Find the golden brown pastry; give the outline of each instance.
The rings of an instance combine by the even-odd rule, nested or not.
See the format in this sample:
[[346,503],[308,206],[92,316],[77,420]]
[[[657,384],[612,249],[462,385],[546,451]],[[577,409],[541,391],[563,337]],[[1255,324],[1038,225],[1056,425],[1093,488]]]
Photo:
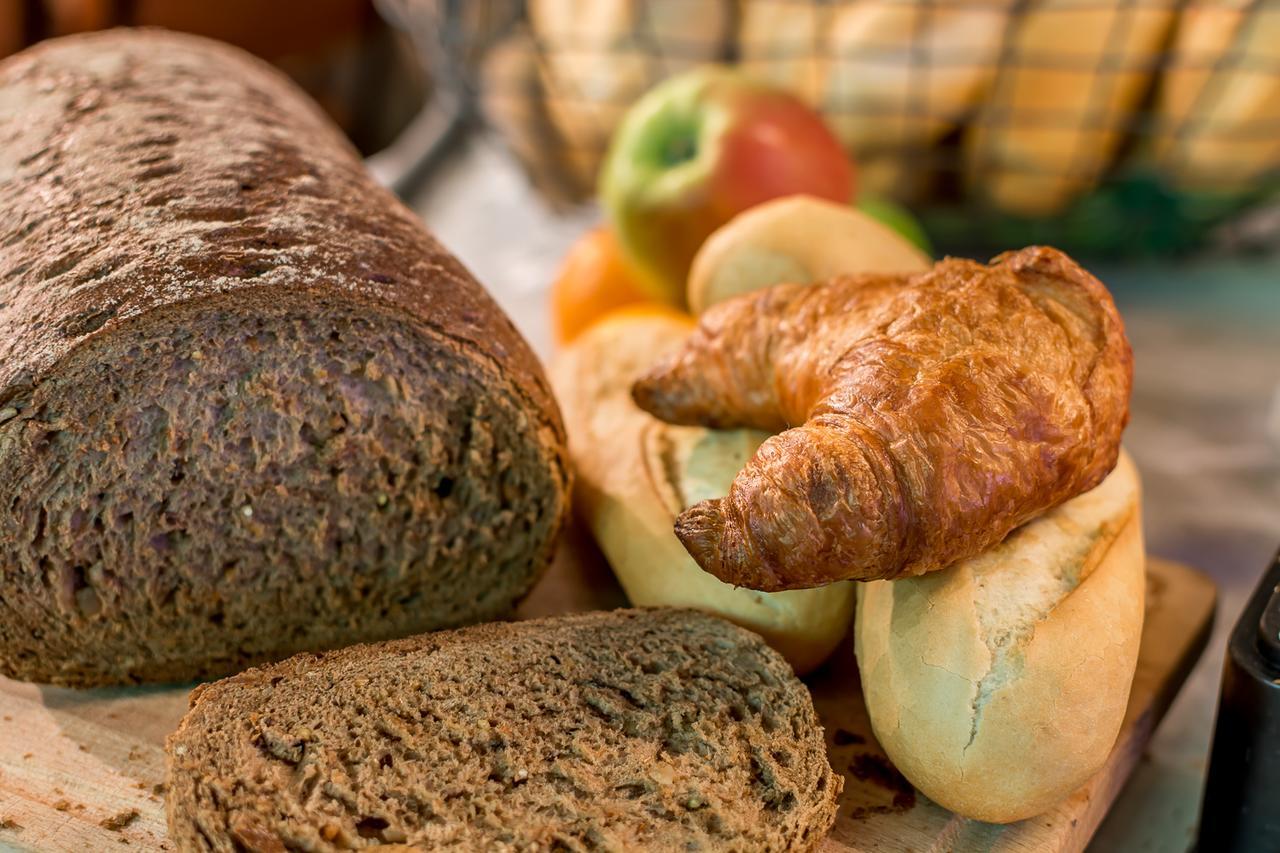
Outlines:
[[766,591],[808,587],[844,579],[872,579],[921,574],[988,549],[1021,524],[1099,483],[1116,464],[1132,379],[1132,357],[1119,315],[1106,288],[1067,256],[1052,248],[1032,247],[999,256],[989,265],[948,258],[923,274],[840,277],[821,285],[782,285],[727,301],[709,311],[682,350],[634,384],[633,396],[641,407],[669,423],[784,431],[763,443],[724,499],[702,501],[678,516],[675,533],[702,568],[725,581]]

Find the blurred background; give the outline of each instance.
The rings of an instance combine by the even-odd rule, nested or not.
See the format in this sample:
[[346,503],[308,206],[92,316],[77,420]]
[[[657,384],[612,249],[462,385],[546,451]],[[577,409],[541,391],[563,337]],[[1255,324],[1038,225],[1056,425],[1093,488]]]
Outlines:
[[153,25],[201,33],[243,46],[276,64],[300,82],[345,129],[380,179],[397,190],[493,292],[544,358],[554,352],[548,294],[566,251],[602,218],[593,194],[602,157],[623,114],[644,91],[670,75],[710,62],[735,64],[794,93],[822,114],[857,167],[859,194],[898,204],[923,226],[937,254],[989,255],[1036,241],[1056,245],[1083,260],[1116,293],[1136,354],[1136,382],[1127,444],[1144,474],[1148,549],[1211,573],[1221,590],[1213,642],[1091,849],[1132,851],[1188,849],[1193,842],[1226,636],[1280,539],[1280,0],[528,0],[218,0],[0,0],[0,55],[51,36],[118,25]]
[[860,192],[907,204],[941,250],[986,253],[1032,242],[1050,242],[1082,255],[1129,257],[1212,248],[1268,249],[1280,233],[1274,200],[1280,175],[1280,4],[1262,0],[599,0],[312,0],[185,2],[180,0],[0,0],[0,55],[44,38],[117,25],[158,26],[201,33],[239,45],[281,66],[319,100],[366,154],[386,148],[425,105],[438,143],[458,124],[484,125],[497,135],[548,206],[561,211],[591,199],[604,151],[621,117],[637,97],[667,76],[707,63],[729,63],[790,90],[821,112],[858,167]]

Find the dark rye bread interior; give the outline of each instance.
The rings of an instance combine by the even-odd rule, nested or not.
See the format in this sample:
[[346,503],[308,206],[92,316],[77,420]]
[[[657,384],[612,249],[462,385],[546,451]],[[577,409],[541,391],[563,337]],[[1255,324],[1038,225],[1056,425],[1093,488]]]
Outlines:
[[156,681],[212,677],[301,650],[333,647],[355,638],[378,639],[498,617],[532,584],[558,520],[553,506],[534,497],[556,492],[553,452],[524,436],[532,425],[508,380],[429,331],[385,311],[289,301],[185,306],[161,320],[88,346],[23,404],[22,421],[1,426],[0,483],[12,483],[0,505],[0,539],[10,544],[0,622],[6,669],[20,678],[80,684],[101,681]]
[[368,176],[351,146],[314,105],[280,73],[242,52],[209,40],[153,30],[117,30],[47,41],[0,62],[0,674],[73,685],[208,678],[290,653],[493,618],[527,591],[547,564],[568,504],[569,472],[560,417],[537,359],[495,302],[404,206]]
[[171,837],[181,850],[222,851],[337,850],[401,844],[407,849],[508,850],[805,850],[817,845],[834,820],[841,781],[828,764],[823,734],[806,687],[758,636],[711,616],[681,610],[628,610],[479,626],[316,655],[305,654],[197,689],[191,709],[169,742],[167,811]]

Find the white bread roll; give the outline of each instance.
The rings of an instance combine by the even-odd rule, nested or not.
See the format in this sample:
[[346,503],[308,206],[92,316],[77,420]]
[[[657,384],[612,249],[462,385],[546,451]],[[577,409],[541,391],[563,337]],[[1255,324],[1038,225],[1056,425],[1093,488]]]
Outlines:
[[874,733],[892,761],[922,793],[968,819],[1005,823],[1040,814],[1074,791],[1103,765],[1119,732],[1136,666],[1143,616],[1145,562],[1141,532],[1139,481],[1131,460],[1124,454],[1104,483],[1012,533],[1002,544],[980,556],[918,578],[871,582],[860,587],[855,638],[863,691]]
[[822,108],[826,76],[830,55],[826,48],[833,14],[843,3],[813,3],[790,0],[754,0],[741,5],[737,50],[739,67],[754,77],[787,89],[816,109]]
[[997,71],[1001,43],[1010,20],[1013,0],[987,0],[981,3],[951,0],[935,3],[895,3],[882,0],[864,0],[848,4],[838,12],[830,30],[832,57],[823,106],[838,135],[849,143],[862,167],[860,187],[872,193],[915,200],[926,190],[931,164],[938,162],[929,149],[966,119],[988,92]]
[[732,10],[727,0],[649,0],[643,4],[630,0],[530,0],[528,14],[539,57],[539,70],[548,113],[564,141],[562,155],[579,181],[591,185],[612,133],[634,101],[665,77],[724,57],[729,42]]
[[1164,174],[1184,189],[1230,193],[1253,190],[1259,179],[1280,167],[1280,134],[1275,131],[1280,114],[1280,7],[1235,0],[1194,0],[1182,11],[1155,105],[1154,158]]
[[1177,16],[1176,0],[1153,0],[1139,4],[1109,4],[1088,0],[1033,0],[1019,11],[992,89],[964,139],[967,185],[1006,212],[1030,216],[1048,216],[1059,212],[1076,197],[1092,189],[1111,163],[1139,104],[1151,85],[1168,34]]
[[794,195],[768,201],[740,213],[709,236],[694,257],[687,282],[686,299],[692,313],[699,315],[719,302],[779,283],[821,281],[841,274],[916,272],[927,271],[932,265],[930,258],[912,243],[885,224],[850,206],[806,195]]
[[637,408],[630,398],[630,386],[637,377],[684,340],[694,326],[691,318],[654,307],[622,311],[594,325],[558,355],[550,374],[568,429],[570,454],[576,469],[575,509],[593,533],[633,605],[690,607],[717,614],[760,634],[789,661],[799,675],[813,669],[827,657],[844,636],[854,613],[854,585],[842,583],[816,589],[768,593],[730,586],[700,569],[674,535],[674,517],[694,502],[727,494],[730,483],[768,434],[748,430],[718,431],[664,424]]
[[740,29],[740,64],[754,75],[791,88],[823,112],[839,139],[854,155],[859,167],[859,186],[872,194],[912,199],[923,191],[930,172],[920,164],[928,161],[929,148],[964,119],[983,96],[995,74],[1003,35],[1010,19],[1013,0],[988,0],[978,3],[949,0],[933,4],[856,0],[831,3],[797,3],[792,0],[757,0],[743,5]]

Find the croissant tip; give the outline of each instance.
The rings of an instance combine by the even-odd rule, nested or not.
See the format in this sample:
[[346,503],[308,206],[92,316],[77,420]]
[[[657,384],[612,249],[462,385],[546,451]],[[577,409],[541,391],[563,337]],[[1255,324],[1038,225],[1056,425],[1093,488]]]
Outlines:
[[687,545],[690,541],[709,545],[717,544],[723,525],[723,516],[719,506],[721,501],[717,499],[701,501],[687,508],[675,519],[675,532]]
[[654,384],[649,375],[645,375],[634,381],[630,390],[630,394],[633,402],[641,409],[648,411],[653,399],[654,393]]
[[662,364],[649,370],[634,381],[631,387],[631,399],[642,410],[662,420],[667,420],[668,410],[672,408],[672,399],[671,392],[672,378],[669,371]]
[[789,588],[777,574],[762,565],[746,564],[727,558],[724,546],[725,522],[721,500],[705,500],[685,510],[675,521],[675,533],[689,554],[702,569],[725,583],[765,592],[774,592]]
[[1077,262],[1059,249],[1048,245],[1032,244],[1019,249],[1006,251],[992,259],[992,265],[1006,265],[1019,272],[1034,271],[1050,274],[1055,273],[1064,274],[1074,272],[1084,272]]
[[724,522],[719,500],[704,500],[684,510],[676,519],[674,526],[674,532],[685,548],[699,565],[715,575],[720,562],[720,548]]

